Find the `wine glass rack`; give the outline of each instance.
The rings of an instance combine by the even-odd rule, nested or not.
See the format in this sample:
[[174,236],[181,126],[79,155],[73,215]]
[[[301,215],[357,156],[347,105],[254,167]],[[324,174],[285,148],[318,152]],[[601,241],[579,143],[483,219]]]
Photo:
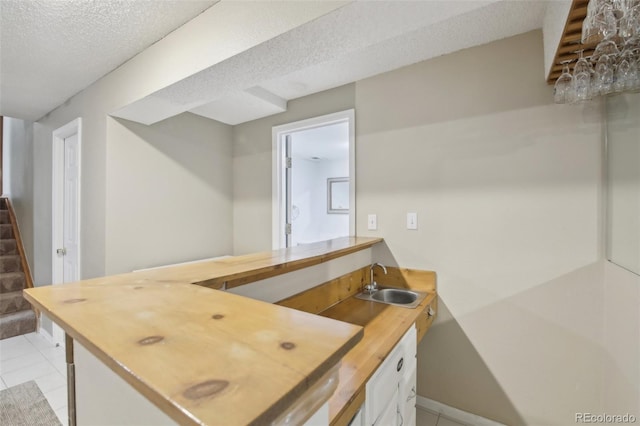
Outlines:
[[555,56],[554,61],[547,79],[547,84],[554,84],[557,79],[562,73],[562,62],[571,60],[570,68],[572,72],[579,55],[578,56],[577,50],[584,50],[584,56],[589,57],[599,42],[584,44],[581,43],[582,29],[583,22],[587,15],[587,7],[590,0],[573,0]]

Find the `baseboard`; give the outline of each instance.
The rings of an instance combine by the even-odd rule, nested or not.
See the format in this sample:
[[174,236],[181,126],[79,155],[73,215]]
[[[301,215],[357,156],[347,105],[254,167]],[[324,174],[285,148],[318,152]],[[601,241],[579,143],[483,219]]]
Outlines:
[[432,412],[436,414],[440,414],[450,419],[463,424],[478,426],[506,426],[498,422],[458,409],[439,402],[422,396],[417,396],[416,406],[417,408]]

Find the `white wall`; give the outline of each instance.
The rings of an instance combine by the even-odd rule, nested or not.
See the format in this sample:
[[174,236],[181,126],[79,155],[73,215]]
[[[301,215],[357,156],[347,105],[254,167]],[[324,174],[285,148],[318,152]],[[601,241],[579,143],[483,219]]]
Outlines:
[[33,235],[33,219],[34,215],[33,194],[33,127],[31,122],[9,117],[4,117],[3,132],[3,193],[9,197],[15,212],[29,265],[33,268],[33,250],[34,246]]
[[299,216],[292,223],[293,245],[316,242],[349,235],[349,214],[328,214],[327,209],[327,179],[334,177],[349,177],[349,162],[348,157],[341,159],[324,159],[315,161],[295,156],[295,134],[294,136],[294,165],[292,169],[292,195],[293,203],[299,208]]
[[[410,66],[356,83],[356,129],[358,236],[383,236],[397,264],[438,271],[439,318],[419,347],[418,394],[507,424],[572,424],[575,411],[598,410],[602,405],[603,326],[601,240],[601,115],[597,103],[583,106],[560,106],[552,104],[552,88],[544,84],[542,34],[536,31]],[[418,211],[418,231],[404,229],[407,211]],[[378,214],[378,232],[366,231],[366,214]]]
[[238,255],[268,250],[272,248],[272,179],[272,127],[327,114],[354,108],[354,83],[290,101],[286,112],[234,126],[233,131],[233,224],[234,254]]
[[166,264],[232,254],[232,241],[231,126],[186,113],[150,126],[108,117],[107,130],[109,142],[107,148],[107,204],[106,271],[107,275]]

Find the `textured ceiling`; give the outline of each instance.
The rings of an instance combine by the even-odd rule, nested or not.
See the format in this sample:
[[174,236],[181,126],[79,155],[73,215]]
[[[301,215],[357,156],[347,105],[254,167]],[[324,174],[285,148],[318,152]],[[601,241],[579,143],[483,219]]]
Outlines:
[[[391,0],[351,2],[292,30],[263,42],[112,112],[116,116],[148,124],[188,111],[231,124],[236,124],[286,110],[286,101],[459,50],[519,34],[542,27],[547,0],[432,0],[410,1]],[[0,0],[1,29],[0,50],[0,113],[20,118],[37,119],[62,103],[67,99],[214,3],[216,1],[168,0]],[[249,29],[237,24],[239,33]],[[249,8],[252,2],[236,2]],[[218,43],[232,43],[225,39]]]
[[[332,58],[261,83],[262,87],[285,99],[292,99],[335,87],[425,60],[541,28],[543,20],[546,2],[538,0],[528,1],[519,1],[509,0],[494,2],[473,2],[457,1],[458,10],[465,10],[460,6],[467,6],[466,11],[430,25],[421,26],[361,47],[342,53]],[[385,30],[390,22],[379,20],[377,25]],[[430,6],[446,9],[433,0]],[[420,15],[413,9],[412,16]]]
[[62,103],[67,99],[214,4],[214,0],[0,0],[0,114],[20,118],[34,120],[39,118]]
[[[235,103],[239,97],[247,98],[246,89],[259,87],[284,100],[289,100],[334,87],[434,57],[508,37],[542,27],[547,2],[539,0],[449,0],[443,1],[426,0],[422,1],[363,1],[350,3],[310,22],[173,84],[114,113],[120,117],[149,124],[186,111],[191,111],[230,124],[236,124],[269,115],[265,108],[238,108]],[[231,121],[217,111],[222,111],[227,100],[239,114],[235,114]],[[157,114],[150,114],[154,104],[158,105]],[[208,102],[213,102],[216,108],[207,108]]]

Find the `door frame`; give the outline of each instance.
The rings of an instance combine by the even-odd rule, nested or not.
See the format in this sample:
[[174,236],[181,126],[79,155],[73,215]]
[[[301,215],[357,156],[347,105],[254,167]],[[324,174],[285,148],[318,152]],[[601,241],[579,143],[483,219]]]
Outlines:
[[356,214],[355,191],[356,184],[355,165],[355,109],[346,110],[272,127],[272,248],[276,250],[286,247],[285,223],[286,219],[286,170],[285,148],[284,137],[288,134],[298,131],[307,130],[343,122],[349,122],[349,195],[350,199],[349,220],[349,236],[355,236],[356,224]]
[[[64,142],[67,137],[77,134],[78,142],[78,187],[76,208],[78,244],[77,257],[77,277],[81,278],[81,207],[82,145],[82,118],[77,118],[52,132],[52,244],[51,248],[52,264],[52,285],[64,283],[64,259],[56,254],[56,249],[63,246],[64,206]],[[64,331],[53,322],[53,329],[52,336],[55,343],[64,343]]]

